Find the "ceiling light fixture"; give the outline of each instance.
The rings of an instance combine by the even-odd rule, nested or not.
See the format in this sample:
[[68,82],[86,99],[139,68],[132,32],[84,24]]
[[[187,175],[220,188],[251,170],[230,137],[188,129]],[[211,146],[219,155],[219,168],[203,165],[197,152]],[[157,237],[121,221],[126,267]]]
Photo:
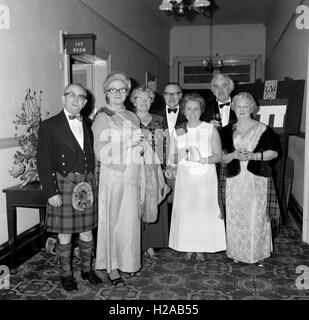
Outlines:
[[177,17],[182,17],[185,15],[185,11],[188,10],[192,10],[198,13],[202,13],[204,12],[206,7],[210,6],[210,1],[206,0],[163,0],[161,5],[159,6],[159,10],[166,11],[168,15],[174,15]]
[[[214,71],[219,72],[220,72],[223,67],[224,69],[223,60],[219,59],[214,60],[213,57],[213,16],[212,7],[210,7],[210,25],[209,29],[210,29],[209,35],[210,33],[209,40],[209,53],[210,51],[209,59],[206,59],[202,61],[202,65],[207,72],[209,72],[213,73]],[[215,55],[218,56],[218,54]]]

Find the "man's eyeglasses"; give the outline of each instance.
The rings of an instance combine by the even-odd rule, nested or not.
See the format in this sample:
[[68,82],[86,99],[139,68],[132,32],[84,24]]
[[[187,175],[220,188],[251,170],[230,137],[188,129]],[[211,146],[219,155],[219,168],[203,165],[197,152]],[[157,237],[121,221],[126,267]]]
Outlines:
[[123,94],[127,92],[129,90],[126,88],[121,88],[117,89],[115,88],[111,88],[106,91],[112,94],[120,93]]
[[152,102],[152,98],[148,97],[147,98],[141,97],[136,97],[135,100],[140,102],[144,101],[148,102]]
[[68,96],[70,98],[74,100],[77,99],[78,102],[84,102],[87,98],[86,96],[82,95],[77,95],[73,92],[68,92],[63,94],[65,95],[63,96]]
[[169,92],[165,92],[164,95],[170,97],[174,96],[172,97],[174,97],[182,93],[180,92],[172,92],[174,93]]

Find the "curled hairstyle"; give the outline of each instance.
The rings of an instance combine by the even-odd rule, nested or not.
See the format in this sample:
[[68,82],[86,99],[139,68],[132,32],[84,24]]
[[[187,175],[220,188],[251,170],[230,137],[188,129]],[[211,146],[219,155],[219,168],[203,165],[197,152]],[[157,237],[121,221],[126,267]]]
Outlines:
[[118,80],[122,81],[126,88],[127,88],[129,92],[131,88],[131,81],[127,74],[123,72],[113,72],[108,75],[107,76],[103,83],[103,90],[105,94],[109,88],[109,85],[114,81]]
[[205,111],[205,101],[201,95],[196,92],[192,92],[194,93],[189,93],[185,95],[184,96],[181,100],[180,103],[180,113],[184,115],[185,111],[186,104],[190,101],[194,101],[198,102],[201,112],[202,115]]
[[235,87],[234,82],[227,74],[219,73],[215,75],[214,76],[211,82],[211,90],[214,91],[214,83],[216,80],[222,78],[220,79],[224,79],[228,81],[229,81],[229,85],[230,91],[231,92],[233,91]]
[[135,88],[132,92],[130,96],[130,100],[132,104],[134,104],[136,96],[141,92],[144,92],[148,94],[148,95],[151,99],[151,103],[152,103],[155,97],[155,94],[151,88],[145,85],[143,85]]
[[259,111],[259,107],[251,94],[247,92],[241,92],[239,93],[233,97],[231,107],[232,110],[235,111],[235,107],[237,103],[238,100],[242,99],[246,99],[251,110],[251,113],[255,116],[258,111]]

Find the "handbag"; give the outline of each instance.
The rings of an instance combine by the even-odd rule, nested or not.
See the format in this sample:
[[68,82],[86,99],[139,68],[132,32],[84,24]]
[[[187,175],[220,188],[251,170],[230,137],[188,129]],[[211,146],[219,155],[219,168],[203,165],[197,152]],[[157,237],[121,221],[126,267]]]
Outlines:
[[[155,223],[158,218],[158,206],[164,199],[170,191],[170,187],[166,184],[160,162],[158,157],[149,144],[145,144],[145,147],[143,157],[143,162],[141,168],[140,191],[140,212],[139,217],[143,222],[150,223]],[[153,163],[148,159],[153,159],[153,155],[157,160]]]
[[272,170],[271,166],[267,162],[263,160],[263,150],[261,153],[261,161],[258,163],[260,164],[259,171],[259,175],[265,177],[271,177],[272,175]]
[[145,170],[147,178],[145,179],[149,182],[145,186],[146,188],[144,201],[142,207],[142,221],[146,223],[155,223],[158,218],[158,206],[166,197],[171,190],[169,186],[165,182],[164,176],[160,165],[151,165],[147,167],[147,170]]

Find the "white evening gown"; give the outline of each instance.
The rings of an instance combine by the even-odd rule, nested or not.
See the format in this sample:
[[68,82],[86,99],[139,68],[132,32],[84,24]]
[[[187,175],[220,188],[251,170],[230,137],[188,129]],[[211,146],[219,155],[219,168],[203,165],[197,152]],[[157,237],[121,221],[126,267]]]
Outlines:
[[[190,252],[216,252],[226,250],[226,242],[224,220],[220,219],[220,210],[218,202],[217,185],[217,174],[215,164],[204,164],[188,161],[184,159],[178,165],[175,185],[175,189],[169,243],[169,247],[177,251]],[[175,143],[177,149],[183,148],[189,146],[194,146],[199,149],[202,157],[207,157],[212,155],[211,140],[213,125],[203,121],[197,128],[189,128],[186,134],[179,136],[174,135]]]

